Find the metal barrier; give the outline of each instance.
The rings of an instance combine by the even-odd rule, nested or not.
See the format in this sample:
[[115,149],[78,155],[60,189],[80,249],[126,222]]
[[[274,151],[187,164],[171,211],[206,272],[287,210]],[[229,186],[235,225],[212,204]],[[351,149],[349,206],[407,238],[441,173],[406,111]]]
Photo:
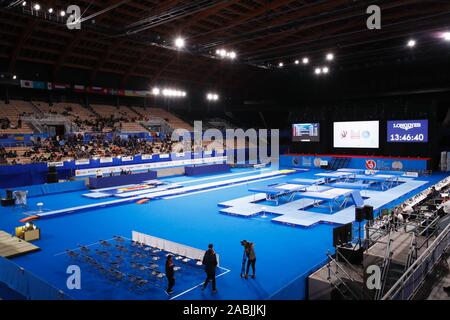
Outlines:
[[72,298],[60,290],[49,284],[6,258],[0,257],[0,282],[4,283],[9,288],[20,294],[28,300],[71,300]]
[[426,277],[434,268],[439,262],[442,256],[450,244],[450,223],[437,237],[414,263],[409,268],[390,289],[382,298],[381,300],[407,300],[412,298],[418,291],[421,287]]

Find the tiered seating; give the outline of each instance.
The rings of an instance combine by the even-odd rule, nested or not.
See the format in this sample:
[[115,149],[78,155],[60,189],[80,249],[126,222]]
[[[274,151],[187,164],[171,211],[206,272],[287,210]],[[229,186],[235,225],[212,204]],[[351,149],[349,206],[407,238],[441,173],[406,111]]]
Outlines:
[[9,119],[11,128],[5,129],[0,129],[0,134],[29,134],[33,133],[32,128],[26,123],[21,123],[21,128],[17,128],[19,122],[20,116],[25,115],[33,114],[34,110],[31,104],[25,101],[11,100],[9,104],[5,104],[2,100],[0,103],[0,119],[5,118]]
[[[97,117],[94,113],[79,104],[75,103],[54,103],[51,107],[47,102],[37,101],[33,103],[42,113],[47,114],[56,114],[65,116],[69,118],[73,123],[77,120],[85,121],[84,120],[94,121]],[[92,127],[83,124],[79,126],[81,131],[91,131]]]
[[119,107],[108,105],[91,105],[95,112],[101,116],[103,118],[108,118],[112,117],[118,119],[122,118],[127,119],[131,121],[142,117],[126,106],[119,106]]
[[159,108],[143,108],[138,110],[145,116],[150,118],[161,118],[165,120],[173,129],[185,129],[189,131],[193,131],[194,130],[192,126],[169,112],[163,109]]
[[121,132],[132,133],[136,133],[143,132],[148,131],[142,127],[139,123],[135,122],[121,122]]

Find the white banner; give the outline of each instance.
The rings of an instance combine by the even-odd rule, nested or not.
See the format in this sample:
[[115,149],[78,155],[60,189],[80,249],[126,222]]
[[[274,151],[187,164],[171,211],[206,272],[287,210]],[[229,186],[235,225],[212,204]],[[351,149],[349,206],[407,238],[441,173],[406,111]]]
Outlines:
[[77,177],[91,176],[95,176],[99,170],[104,174],[108,174],[112,172],[116,173],[120,173],[122,169],[126,171],[145,171],[151,169],[157,169],[171,167],[186,166],[191,165],[212,164],[225,163],[227,159],[226,155],[221,157],[199,158],[195,159],[177,160],[161,162],[146,163],[130,165],[120,165],[116,166],[99,168],[82,169],[74,171]]
[[113,158],[111,157],[106,157],[104,158],[100,158],[100,163],[111,163],[113,162]]
[[153,155],[146,154],[142,154],[144,155],[141,155],[141,159],[144,160],[148,160],[152,159]]
[[90,161],[89,159],[78,159],[80,160],[76,160],[75,163],[77,165],[87,165],[91,162]]
[[48,162],[47,165],[49,167],[60,167],[64,166],[64,163],[62,162]]
[[[167,240],[155,237],[149,235],[134,231],[132,231],[132,240],[139,243],[143,244],[166,251],[171,253],[175,255],[180,255],[180,256],[199,261],[202,261],[206,250],[203,250],[181,244]],[[220,261],[218,253],[216,254],[217,258],[218,265],[220,265]]]
[[163,159],[164,158],[170,158],[170,155],[168,154],[161,154],[160,153],[159,158]]
[[123,157],[120,159],[124,162],[133,161],[134,157],[133,159],[133,156],[126,156],[124,157]]

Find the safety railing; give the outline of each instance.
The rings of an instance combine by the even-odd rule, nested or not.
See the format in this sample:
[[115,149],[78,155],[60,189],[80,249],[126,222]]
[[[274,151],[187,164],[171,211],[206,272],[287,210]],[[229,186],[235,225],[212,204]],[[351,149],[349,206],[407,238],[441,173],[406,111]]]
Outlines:
[[9,260],[3,257],[0,257],[0,282],[4,283],[8,287],[28,300],[70,300],[73,299],[62,291],[56,288]]
[[435,267],[450,244],[450,225],[447,226],[411,266],[398,280],[382,298],[382,300],[407,300],[412,298],[418,291],[421,287],[427,276]]

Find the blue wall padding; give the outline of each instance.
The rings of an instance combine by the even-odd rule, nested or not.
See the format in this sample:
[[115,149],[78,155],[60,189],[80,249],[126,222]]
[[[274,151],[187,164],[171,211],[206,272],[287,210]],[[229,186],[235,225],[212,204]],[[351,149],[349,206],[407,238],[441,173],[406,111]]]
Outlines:
[[185,166],[185,172],[186,176],[195,176],[199,175],[212,174],[225,172],[229,172],[231,167],[227,164],[213,164],[211,165],[189,166]]
[[94,189],[103,188],[113,187],[117,186],[142,183],[143,181],[155,179],[157,178],[157,171],[151,171],[145,173],[126,175],[122,175],[110,177],[96,178],[89,178],[89,186]]
[[[86,185],[84,180],[76,180],[78,181],[60,182],[62,183],[46,184],[35,185],[20,187],[14,187],[10,189],[14,191],[19,190],[28,191],[27,197],[33,197],[52,194],[68,192],[83,190],[87,189]],[[5,197],[7,188],[0,190],[0,196]]]

